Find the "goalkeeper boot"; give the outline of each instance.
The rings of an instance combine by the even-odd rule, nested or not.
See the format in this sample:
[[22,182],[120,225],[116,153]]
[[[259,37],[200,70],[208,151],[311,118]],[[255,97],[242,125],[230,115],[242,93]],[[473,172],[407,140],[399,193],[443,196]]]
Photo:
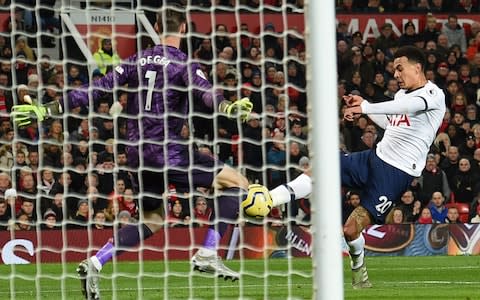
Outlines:
[[93,265],[93,264],[86,259],[81,262],[77,268],[77,272],[80,278],[82,291],[83,294],[87,300],[96,300],[100,299],[99,284],[99,276],[98,271]]
[[230,269],[224,265],[222,260],[220,256],[215,255],[209,256],[202,256],[198,251],[192,258],[192,264],[195,271],[203,272],[213,274],[225,280],[232,280],[233,282],[239,279],[240,274]]
[[353,289],[359,289],[369,288],[373,287],[369,280],[366,266],[365,261],[360,267],[356,269],[352,269],[352,285]]

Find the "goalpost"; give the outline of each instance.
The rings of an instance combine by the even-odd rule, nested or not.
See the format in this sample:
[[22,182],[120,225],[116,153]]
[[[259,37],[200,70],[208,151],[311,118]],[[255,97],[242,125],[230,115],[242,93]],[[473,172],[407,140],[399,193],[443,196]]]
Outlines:
[[[237,121],[238,133],[226,137],[218,135],[219,122],[200,112],[192,112],[188,124],[191,130],[202,131],[197,118],[212,122],[213,135],[189,136],[186,141],[209,149],[218,156],[230,151],[224,159],[238,168],[252,180],[268,183],[271,172],[282,171],[287,181],[292,180],[291,169],[301,170],[300,164],[290,157],[294,142],[309,147],[310,164],[313,168],[313,192],[311,198],[311,222],[306,224],[298,215],[290,215],[291,208],[287,206],[280,208],[284,215],[284,220],[267,218],[258,225],[242,218],[220,245],[220,255],[243,276],[239,283],[230,284],[214,278],[206,284],[213,284],[211,294],[198,294],[198,283],[203,277],[192,271],[186,262],[200,245],[206,228],[194,228],[190,225],[180,229],[169,229],[168,224],[151,240],[141,243],[141,250],[129,252],[110,263],[109,270],[101,275],[105,298],[128,299],[174,298],[179,292],[187,298],[272,298],[286,298],[343,299],[343,273],[341,244],[339,163],[338,156],[338,121],[336,85],[335,18],[334,1],[309,0],[304,7],[283,2],[278,6],[266,5],[261,0],[258,8],[246,6],[242,0],[235,7],[216,5],[211,7],[187,6],[188,25],[196,24],[196,30],[188,33],[190,41],[186,47],[190,60],[210,66],[215,89],[221,87],[219,63],[224,63],[235,80],[229,94],[240,98],[245,89],[258,93],[263,109],[259,116],[262,128],[282,118],[308,115],[308,141],[301,141],[291,133],[288,124],[285,133],[286,156],[284,166],[278,166],[266,160],[275,131],[258,141],[243,137],[246,128]],[[41,75],[40,61],[63,65],[62,81],[69,80],[67,66],[78,65],[91,81],[97,65],[92,52],[106,38],[113,40],[114,50],[123,58],[145,47],[159,44],[159,39],[148,17],[159,9],[149,6],[133,7],[132,1],[114,1],[111,7],[100,7],[111,1],[62,1],[54,7],[56,17],[61,20],[62,33],[52,27],[46,32],[28,32],[18,27],[9,32],[14,48],[16,39],[20,34],[37,43],[35,50],[39,58],[35,70]],[[40,206],[46,195],[40,189],[35,196],[37,222],[34,230],[29,232],[11,231],[0,232],[1,270],[8,270],[8,274],[0,274],[0,286],[6,282],[9,291],[0,292],[0,297],[40,299],[49,295],[56,299],[80,299],[79,285],[74,268],[85,254],[93,255],[107,238],[116,233],[85,230],[86,234],[70,229],[71,220],[64,219],[56,232],[40,229],[45,212]],[[230,43],[237,43],[236,58],[233,62],[214,51],[218,43],[215,38],[223,34],[215,27],[225,23]],[[13,143],[24,142],[31,151],[35,147],[42,158],[49,150],[42,149],[48,142],[48,128],[40,128],[38,140],[26,140],[16,128]],[[67,128],[72,120],[66,117],[61,120],[66,138],[58,143],[64,154],[70,149],[78,147],[79,141],[70,138],[78,132],[77,128]],[[258,87],[242,83],[242,67],[258,64],[262,84]],[[260,168],[245,163],[244,148],[247,143],[259,145],[262,159]],[[48,7],[37,4],[33,9],[12,1],[11,7],[2,13],[14,16],[17,6],[29,12],[40,28],[40,10]],[[196,46],[205,40],[210,40],[214,49],[211,61],[193,57]],[[111,170],[100,170],[88,160],[85,175],[112,173],[113,187],[124,167],[117,165]],[[261,56],[256,62],[247,56],[243,40],[259,40]],[[92,198],[102,193],[78,195],[71,186],[64,191],[63,202],[86,199],[92,208]],[[306,87],[290,81],[289,66],[306,69]],[[288,96],[283,114],[274,114],[267,110],[274,96],[278,102],[278,94]],[[280,46],[276,57],[268,57],[269,50],[265,45],[266,36],[276,39]],[[88,108],[88,124],[91,130],[102,116],[92,105]],[[186,194],[187,214],[194,215],[194,202],[201,193]],[[274,65],[278,76],[284,75],[284,83],[275,83],[266,70]],[[55,48],[43,49],[41,35],[52,37],[56,42]],[[39,87],[30,87],[30,92],[42,96],[49,83],[40,81]],[[73,164],[69,167],[63,165],[53,170],[58,174],[68,173],[75,169]],[[113,157],[119,154],[120,135],[115,131]],[[98,143],[105,147],[107,140],[87,142],[89,152],[93,152]],[[15,103],[19,103],[16,93],[19,84],[14,77],[11,89]],[[2,171],[15,175],[21,167],[14,159],[11,169]],[[119,101],[122,87],[115,87],[113,101]],[[291,41],[300,43],[296,52],[287,47]],[[121,264],[126,261],[136,265],[133,272]],[[35,175],[40,188],[44,179],[39,171]],[[151,270],[150,261],[161,266],[161,271]],[[18,63],[18,50],[14,50],[11,63]],[[21,188],[13,177],[13,187],[22,195]],[[61,264],[53,272],[46,263]],[[49,168],[41,158],[38,170]],[[172,189],[168,197],[183,197]],[[305,270],[303,257],[312,257]],[[306,107],[301,107],[302,95],[308,99]],[[124,286],[125,278],[133,281],[132,287]],[[20,268],[19,264],[32,265],[32,270]],[[12,156],[23,150],[13,147]],[[69,207],[59,209],[67,216]],[[68,117],[83,118],[73,112]],[[174,285],[182,279],[183,288]],[[114,118],[114,126],[120,126],[118,119]],[[116,219],[113,228],[120,226]],[[65,98],[66,88],[60,92]],[[248,31],[241,31],[243,26],[248,27]],[[260,258],[259,263],[249,261]],[[42,58],[47,53],[51,59]],[[302,269],[296,265],[302,261]],[[305,49],[298,40],[303,40]]]

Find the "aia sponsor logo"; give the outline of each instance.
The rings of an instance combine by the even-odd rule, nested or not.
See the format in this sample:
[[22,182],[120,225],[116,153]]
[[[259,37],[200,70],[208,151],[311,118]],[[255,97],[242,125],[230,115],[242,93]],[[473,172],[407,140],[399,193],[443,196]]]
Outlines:
[[400,115],[391,115],[387,116],[390,125],[393,126],[410,126],[410,121],[408,116],[404,114]]

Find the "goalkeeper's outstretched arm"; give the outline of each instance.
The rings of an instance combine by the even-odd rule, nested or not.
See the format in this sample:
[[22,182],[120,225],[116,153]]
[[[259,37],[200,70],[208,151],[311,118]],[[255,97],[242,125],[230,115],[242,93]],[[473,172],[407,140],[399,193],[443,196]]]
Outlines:
[[[34,118],[41,121],[52,116],[62,114],[66,106],[70,109],[89,105],[89,85],[85,85],[68,93],[67,98],[59,101],[53,101],[45,104],[41,104],[31,99],[29,95],[25,96],[23,100],[25,104],[13,105],[12,110],[11,117],[16,125],[20,127],[28,126]],[[113,90],[115,85],[121,86],[128,82],[131,76],[136,74],[136,69],[125,63],[124,65],[118,66],[111,72],[100,79],[93,81],[91,85],[92,89],[92,99],[94,103]]]

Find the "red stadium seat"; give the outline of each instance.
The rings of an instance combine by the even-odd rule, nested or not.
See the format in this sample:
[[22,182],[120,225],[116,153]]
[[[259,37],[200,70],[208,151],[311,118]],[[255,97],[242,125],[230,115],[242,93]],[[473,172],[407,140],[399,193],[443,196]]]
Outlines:
[[456,203],[457,208],[459,213],[459,220],[463,223],[468,223],[469,221],[469,211],[470,209],[468,204],[464,203]]

